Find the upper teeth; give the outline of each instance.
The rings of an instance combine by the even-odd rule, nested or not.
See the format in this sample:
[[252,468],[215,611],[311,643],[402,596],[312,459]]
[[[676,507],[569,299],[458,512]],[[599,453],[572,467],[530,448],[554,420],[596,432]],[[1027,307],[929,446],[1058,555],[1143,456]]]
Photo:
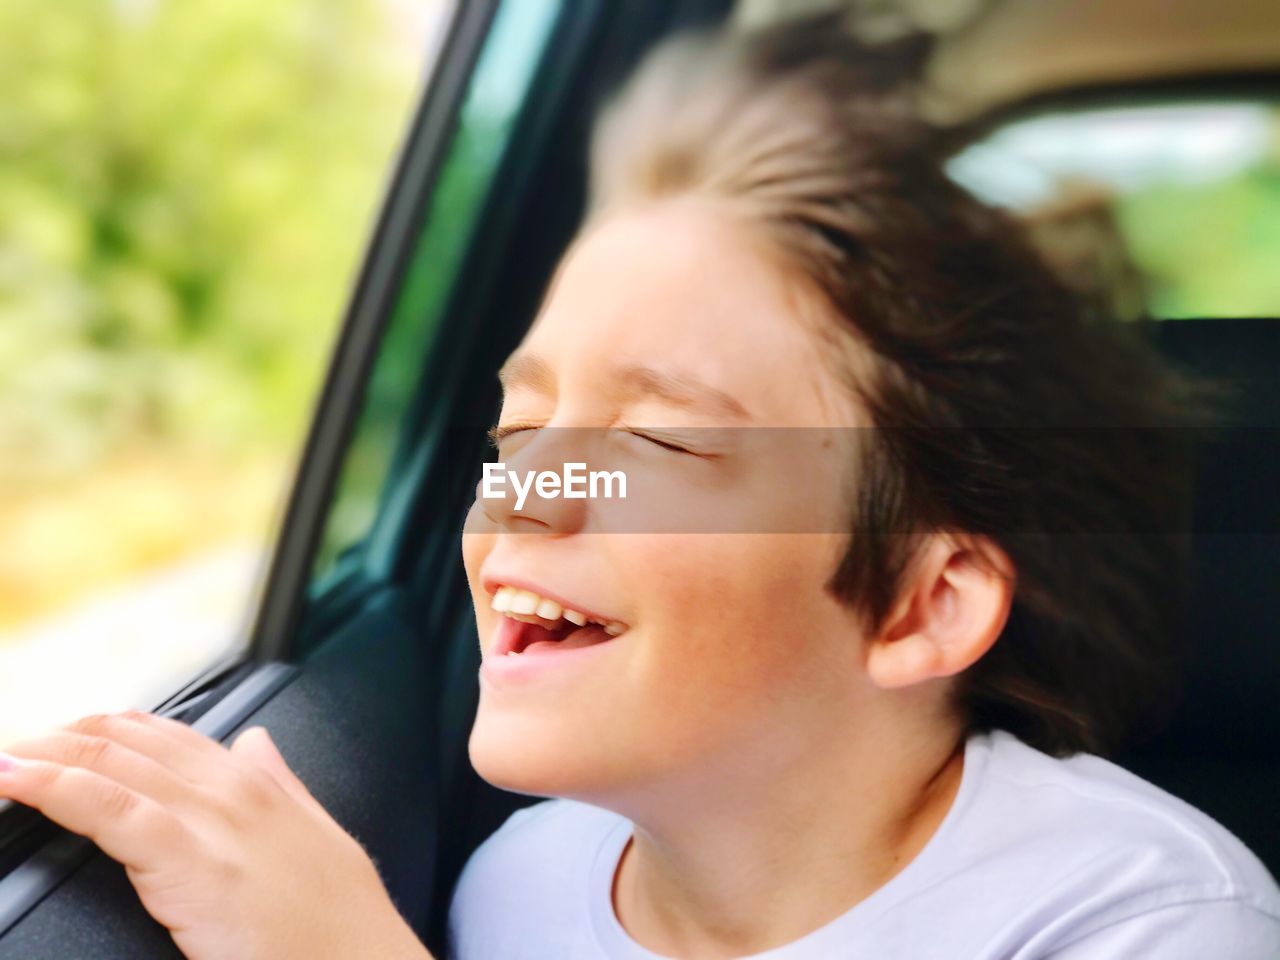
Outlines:
[[577,626],[585,626],[588,622],[599,623],[610,636],[618,636],[626,630],[626,625],[617,621],[605,621],[590,617],[578,611],[563,607],[557,601],[541,597],[531,591],[502,585],[496,592],[491,601],[492,610],[529,622],[543,622],[554,623],[562,619]]

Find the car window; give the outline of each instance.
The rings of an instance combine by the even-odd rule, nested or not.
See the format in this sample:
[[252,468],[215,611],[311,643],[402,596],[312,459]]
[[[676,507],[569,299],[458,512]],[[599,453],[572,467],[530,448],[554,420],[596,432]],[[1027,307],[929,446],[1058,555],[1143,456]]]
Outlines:
[[1050,259],[1075,286],[1107,296],[1122,318],[1149,314],[1158,318],[1229,316],[1280,317],[1280,129],[1280,104],[1270,100],[1218,100],[1171,102],[1042,113],[1001,126],[954,157],[949,168],[954,178],[988,201],[1016,211]]
[[563,4],[558,0],[509,0],[499,6],[463,102],[457,128],[401,282],[363,401],[354,437],[348,449],[314,563],[313,596],[319,596],[345,572],[339,560],[356,556],[364,544],[377,514],[410,402],[418,392],[425,359],[434,345],[447,303],[485,202],[490,192],[518,115],[527,98],[537,66]]
[[386,176],[454,0],[224,0],[216,4],[70,0],[55,4],[0,4],[0,743],[95,711],[154,706],[211,665],[237,655],[320,379]]

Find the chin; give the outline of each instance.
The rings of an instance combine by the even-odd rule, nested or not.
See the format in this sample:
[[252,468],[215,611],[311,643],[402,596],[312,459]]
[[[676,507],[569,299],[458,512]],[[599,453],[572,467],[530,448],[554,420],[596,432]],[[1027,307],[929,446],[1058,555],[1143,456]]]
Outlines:
[[[581,734],[574,736],[572,730],[557,730],[554,725],[521,722],[515,717],[490,716],[482,703],[469,742],[469,754],[472,765],[480,777],[495,787],[512,792],[543,797],[580,797],[597,794],[608,779],[607,771],[586,752]],[[589,745],[601,760],[608,754],[599,741]]]

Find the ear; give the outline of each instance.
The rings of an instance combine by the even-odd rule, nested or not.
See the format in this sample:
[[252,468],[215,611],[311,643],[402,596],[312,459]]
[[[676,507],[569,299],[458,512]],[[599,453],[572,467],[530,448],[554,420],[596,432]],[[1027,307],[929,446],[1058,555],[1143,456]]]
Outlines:
[[872,682],[883,688],[900,688],[935,678],[956,675],[977,661],[994,644],[1007,622],[1015,586],[1015,572],[1007,554],[991,541],[980,537],[964,542],[944,534],[931,535],[906,573],[897,605],[867,647],[867,670]]

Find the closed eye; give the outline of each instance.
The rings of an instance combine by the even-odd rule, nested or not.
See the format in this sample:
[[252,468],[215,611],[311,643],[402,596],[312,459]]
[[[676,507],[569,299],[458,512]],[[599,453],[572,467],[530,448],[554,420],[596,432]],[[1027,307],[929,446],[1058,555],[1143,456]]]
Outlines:
[[[623,427],[622,432],[647,442],[661,449],[675,453],[707,458],[708,455],[692,449],[673,438],[651,431]],[[540,430],[541,426],[537,424],[516,422],[511,424],[498,424],[486,431],[489,442],[496,449],[502,441],[518,434]]]
[[487,431],[488,442],[496,448],[503,440],[516,434],[539,429],[537,425],[528,423],[497,424]]
[[669,451],[698,456],[696,452],[671,440],[650,432],[633,429],[626,429],[630,434]]

